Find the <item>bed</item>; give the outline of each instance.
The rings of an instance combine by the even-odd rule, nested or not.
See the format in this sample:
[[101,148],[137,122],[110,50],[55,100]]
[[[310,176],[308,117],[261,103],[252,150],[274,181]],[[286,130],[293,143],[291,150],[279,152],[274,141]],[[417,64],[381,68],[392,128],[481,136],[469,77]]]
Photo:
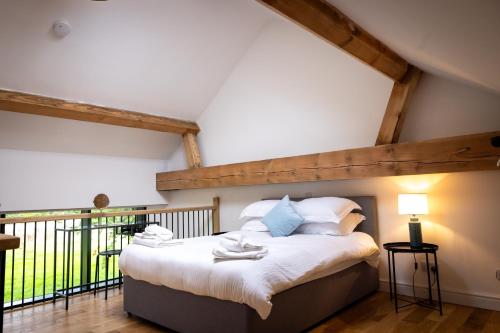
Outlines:
[[[195,272],[187,269],[197,259],[189,253],[199,248],[200,257],[218,239],[214,237],[207,237],[196,240],[186,240],[185,248],[170,249],[164,251],[184,251],[182,262],[166,252],[160,255],[140,247],[127,249],[120,259],[120,266],[124,273],[124,309],[129,313],[179,332],[240,332],[244,333],[257,332],[301,332],[378,289],[378,270],[371,260],[361,260],[355,255],[346,258],[346,254],[364,251],[365,247],[332,252],[343,252],[342,260],[330,254],[315,253],[328,240],[328,246],[344,247],[349,238],[343,237],[311,235],[301,235],[306,237],[284,237],[289,239],[268,239],[263,235],[254,235],[262,242],[270,247],[270,254],[266,258],[248,263],[248,267],[242,262],[222,263],[216,270],[227,272],[210,282],[206,271],[221,263],[202,262]],[[350,197],[361,206],[367,219],[359,225],[352,239],[359,243],[378,241],[376,202],[374,196]],[[311,262],[302,263],[299,268],[306,272],[294,281],[287,281],[282,272],[292,266],[291,258],[308,249],[303,244],[309,244]],[[236,291],[243,287],[272,294],[266,304],[259,295],[241,292],[241,295],[226,291],[231,288]],[[260,282],[259,277],[271,275],[274,286],[270,287],[265,283],[257,286],[246,286],[254,281]],[[274,263],[279,247],[291,252]],[[369,257],[367,253],[361,255],[375,259],[379,255],[372,250]],[[225,279],[224,286],[217,288],[213,284]],[[296,242],[297,253],[286,242]],[[280,266],[278,270],[266,271],[269,267]],[[245,274],[256,276],[245,280]],[[201,289],[192,288],[199,285],[204,285]]]

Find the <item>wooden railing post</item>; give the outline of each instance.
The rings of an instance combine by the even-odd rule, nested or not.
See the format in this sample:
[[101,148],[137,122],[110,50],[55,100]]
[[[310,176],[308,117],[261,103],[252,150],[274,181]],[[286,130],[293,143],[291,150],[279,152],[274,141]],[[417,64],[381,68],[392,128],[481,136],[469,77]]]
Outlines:
[[217,233],[220,232],[220,198],[218,197],[214,197],[213,200],[212,217],[213,229],[213,233]]

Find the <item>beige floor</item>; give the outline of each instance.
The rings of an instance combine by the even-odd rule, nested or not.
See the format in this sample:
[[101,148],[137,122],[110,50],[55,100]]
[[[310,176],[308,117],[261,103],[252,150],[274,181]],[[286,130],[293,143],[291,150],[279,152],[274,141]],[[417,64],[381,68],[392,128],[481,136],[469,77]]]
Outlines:
[[[444,314],[441,318],[438,312],[419,307],[409,307],[396,314],[387,294],[380,292],[345,310],[315,328],[310,332],[319,333],[347,332],[352,333],[371,332],[375,333],[384,332],[399,332],[410,333],[433,332],[471,332],[500,333],[500,312],[448,304],[444,305]],[[74,333],[101,333],[135,332],[139,333],[154,332],[168,332],[168,330],[134,317],[129,318],[122,310],[122,293],[115,288],[110,294],[109,300],[105,301],[101,292],[95,299],[93,295],[86,295],[74,297],[71,301],[69,311],[65,311],[63,301],[58,301],[55,305],[51,303],[5,313],[4,318],[4,332],[26,332],[49,333],[69,332]]]

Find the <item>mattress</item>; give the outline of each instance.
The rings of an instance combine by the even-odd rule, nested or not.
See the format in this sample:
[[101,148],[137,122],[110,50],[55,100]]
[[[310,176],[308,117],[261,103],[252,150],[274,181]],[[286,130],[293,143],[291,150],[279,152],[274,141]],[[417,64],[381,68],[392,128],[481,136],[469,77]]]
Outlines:
[[347,236],[305,235],[296,235],[272,238],[267,232],[240,231],[243,235],[267,246],[269,251],[267,256],[259,260],[244,260],[216,261],[211,253],[212,249],[219,244],[221,236],[214,236],[185,239],[183,245],[161,248],[149,248],[133,244],[124,249],[120,257],[119,264],[123,274],[137,280],[199,295],[246,304],[257,311],[261,319],[267,319],[272,309],[271,296],[295,286],[330,275],[363,261],[373,266],[378,265],[379,249],[370,235],[360,232],[355,232]]

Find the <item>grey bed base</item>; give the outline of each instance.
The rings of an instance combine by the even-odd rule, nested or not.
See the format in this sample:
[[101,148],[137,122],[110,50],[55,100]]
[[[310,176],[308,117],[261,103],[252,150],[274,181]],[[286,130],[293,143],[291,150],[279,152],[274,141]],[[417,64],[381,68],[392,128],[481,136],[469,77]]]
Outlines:
[[[198,296],[190,293],[152,284],[124,276],[124,309],[129,313],[158,324],[175,331],[186,333],[286,333],[301,332],[325,319],[333,314],[372,293],[378,289],[378,269],[370,266],[364,261],[334,274],[291,288],[272,297],[273,308],[270,315],[266,320],[262,320],[255,310],[246,305],[205,296]],[[375,197],[351,197],[362,207],[367,220],[360,224],[358,229],[371,235],[378,241],[378,230]]]
[[273,296],[272,300],[273,306],[270,316],[266,320],[262,320],[255,310],[246,305],[204,296],[198,296],[187,292],[175,290],[167,287],[154,285],[124,276],[124,305],[125,311],[178,332],[195,333],[288,333],[301,332],[378,289],[378,270],[362,262],[335,274],[303,284]]

